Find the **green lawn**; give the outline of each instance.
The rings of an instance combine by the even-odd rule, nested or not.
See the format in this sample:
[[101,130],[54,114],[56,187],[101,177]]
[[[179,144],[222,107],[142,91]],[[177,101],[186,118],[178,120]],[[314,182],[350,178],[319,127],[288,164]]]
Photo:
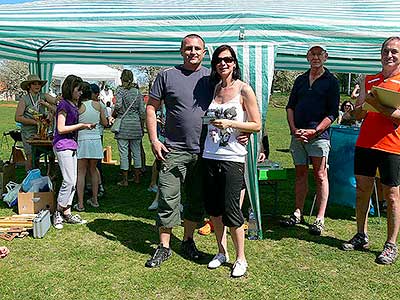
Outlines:
[[[385,241],[386,219],[370,218],[369,228],[372,245],[370,251],[346,253],[338,249],[343,240],[350,238],[356,229],[353,209],[330,205],[327,212],[326,231],[322,237],[309,236],[305,226],[291,229],[281,229],[278,225],[279,218],[263,217],[265,239],[261,241],[246,241],[246,250],[249,267],[248,276],[240,279],[230,279],[228,265],[212,271],[206,268],[209,259],[217,252],[213,236],[202,237],[196,234],[195,238],[199,249],[207,253],[207,258],[199,263],[189,262],[178,253],[183,231],[182,227],[176,228],[172,242],[173,256],[158,269],[146,269],[143,264],[156,246],[158,238],[154,225],[155,213],[146,211],[154,195],[146,191],[151,177],[149,168],[140,185],[131,184],[128,188],[117,187],[118,175],[118,166],[104,166],[107,194],[100,200],[101,208],[89,209],[80,215],[88,220],[88,224],[80,226],[66,226],[60,232],[52,228],[44,238],[36,240],[30,237],[10,242],[0,241],[0,245],[7,245],[12,251],[7,258],[0,261],[0,299],[61,299],[65,300],[86,299],[301,299],[396,299],[400,297],[400,287],[399,283],[400,263],[385,267],[375,264],[374,259]],[[270,107],[268,114],[268,128],[271,146],[271,159],[278,160],[288,169],[288,180],[279,186],[279,215],[287,215],[292,211],[294,195],[293,189],[294,175],[290,155],[287,151],[289,138],[284,109]],[[0,133],[13,128],[13,116],[16,108],[0,107]],[[268,186],[261,185],[261,203],[263,212],[272,211],[272,192]],[[118,158],[118,152],[111,134],[106,132],[105,144],[112,144],[114,160]],[[147,166],[153,162],[146,137],[144,142],[147,153]],[[4,141],[1,148],[1,158],[8,158],[9,149]],[[14,211],[1,204],[0,215],[12,215]],[[305,211],[309,211],[312,192],[311,190]],[[230,254],[233,260],[233,244],[229,241]],[[20,176],[23,172],[20,166],[17,171]]]

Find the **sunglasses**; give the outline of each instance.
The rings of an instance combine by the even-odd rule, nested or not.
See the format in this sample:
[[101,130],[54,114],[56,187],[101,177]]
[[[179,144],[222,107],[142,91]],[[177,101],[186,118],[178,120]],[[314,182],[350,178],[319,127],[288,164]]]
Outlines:
[[216,60],[216,64],[220,64],[223,61],[228,64],[233,62],[235,61],[233,57],[217,57]]

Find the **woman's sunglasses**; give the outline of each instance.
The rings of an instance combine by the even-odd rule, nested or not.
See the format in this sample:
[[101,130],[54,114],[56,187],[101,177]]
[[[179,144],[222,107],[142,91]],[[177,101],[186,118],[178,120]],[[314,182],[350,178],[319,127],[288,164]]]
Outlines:
[[216,64],[218,64],[222,62],[223,61],[228,64],[229,63],[231,63],[235,61],[233,57],[217,57],[216,60]]

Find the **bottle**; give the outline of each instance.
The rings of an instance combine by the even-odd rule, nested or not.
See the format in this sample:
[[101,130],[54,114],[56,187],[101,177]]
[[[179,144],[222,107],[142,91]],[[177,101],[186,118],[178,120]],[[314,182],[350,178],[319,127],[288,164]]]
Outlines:
[[249,209],[248,225],[247,238],[250,240],[257,240],[258,238],[258,234],[257,223],[254,212],[253,211],[251,207]]
[[280,168],[280,164],[277,162],[272,162],[271,164],[271,168],[274,169],[279,169]]

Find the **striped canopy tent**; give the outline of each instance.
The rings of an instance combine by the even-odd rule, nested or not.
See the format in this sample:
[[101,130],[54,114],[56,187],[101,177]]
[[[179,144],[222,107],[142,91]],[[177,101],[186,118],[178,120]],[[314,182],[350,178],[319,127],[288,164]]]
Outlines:
[[[373,73],[379,70],[379,49],[383,39],[400,33],[400,6],[386,1],[343,0],[316,2],[305,0],[274,1],[270,0],[204,0],[200,1],[176,0],[136,0],[118,1],[52,0],[0,5],[0,56],[4,59],[16,59],[30,63],[31,71],[50,81],[55,63],[102,64],[119,64],[165,66],[181,63],[181,58],[178,51],[182,37],[190,33],[197,33],[205,39],[210,54],[220,44],[227,43],[235,47],[242,67],[243,77],[254,87],[265,120],[274,67],[284,70],[304,70],[309,68],[304,56],[310,44],[321,43],[328,47],[329,57],[327,66],[333,71]],[[258,203],[258,190],[255,166],[256,146],[250,146],[249,189],[252,203],[261,225]],[[204,63],[209,66],[209,55]]]

